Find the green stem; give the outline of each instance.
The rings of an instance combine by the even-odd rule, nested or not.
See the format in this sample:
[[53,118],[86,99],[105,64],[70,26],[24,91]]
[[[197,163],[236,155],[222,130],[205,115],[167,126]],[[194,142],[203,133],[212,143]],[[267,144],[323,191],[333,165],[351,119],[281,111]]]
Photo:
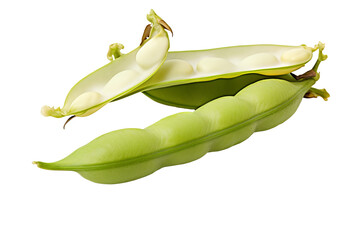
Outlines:
[[325,47],[325,44],[320,42],[319,42],[317,46],[315,47],[319,49],[319,51],[318,58],[312,69],[300,75],[296,76],[295,75],[296,80],[306,80],[312,78],[313,78],[317,81],[319,79],[320,75],[318,72],[318,69],[321,62],[327,59],[328,56],[322,53]]
[[307,98],[317,98],[319,96],[325,100],[326,102],[330,96],[330,94],[325,90],[327,89],[319,89],[311,87],[309,91],[306,93],[304,97]]
[[122,44],[118,43],[114,43],[110,45],[109,48],[107,55],[108,60],[112,61],[118,58],[122,55],[121,50],[121,49],[125,48],[124,47]]
[[325,49],[325,44],[320,42],[318,44],[319,51],[318,58],[315,64],[312,69],[313,70],[316,72],[318,71],[318,68],[321,62],[327,59],[328,56],[324,54],[323,53],[324,47]]

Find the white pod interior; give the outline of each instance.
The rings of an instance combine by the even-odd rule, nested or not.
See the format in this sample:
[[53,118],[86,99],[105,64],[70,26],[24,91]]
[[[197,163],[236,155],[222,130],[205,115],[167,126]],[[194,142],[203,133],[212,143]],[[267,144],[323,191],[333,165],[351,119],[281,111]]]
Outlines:
[[[305,65],[312,57],[312,52],[317,49],[304,46],[263,45],[249,45],[247,46],[239,46],[193,51],[169,52],[165,62],[154,76],[138,88],[137,91],[141,91],[195,82],[208,81],[220,78],[231,78],[250,73],[256,73],[266,75],[279,75],[291,73]],[[171,65],[166,63],[171,61]],[[178,75],[172,72],[180,73]],[[194,71],[189,71],[190,68]]]
[[[86,79],[86,86],[81,84],[74,87],[66,99],[63,109],[64,112],[76,113],[87,109],[100,103],[106,101],[111,101],[112,98],[121,96],[142,83],[147,80],[150,76],[154,74],[164,61],[169,47],[168,39],[165,31],[162,31],[152,38],[142,46],[126,55],[124,55],[110,63],[108,69],[106,66],[99,71],[94,73]],[[97,98],[103,100],[93,104],[87,103],[83,100],[83,95],[87,93],[93,93],[95,91],[102,96]],[[82,101],[78,100],[79,97]],[[79,103],[85,103],[82,105]]]
[[[128,94],[150,78],[159,68],[165,61],[169,47],[169,40],[168,35],[161,24],[162,19],[157,16],[153,10],[147,16],[148,20],[152,23],[152,29],[149,34],[149,38],[142,43],[141,45],[131,52],[123,55],[119,52],[116,54],[121,55],[113,61],[92,73],[81,80],[71,89],[66,98],[62,109],[45,106],[42,109],[42,114],[46,116],[61,117],[69,115],[83,116],[87,116],[98,110],[109,102],[124,95]],[[119,44],[121,50],[123,46]]]

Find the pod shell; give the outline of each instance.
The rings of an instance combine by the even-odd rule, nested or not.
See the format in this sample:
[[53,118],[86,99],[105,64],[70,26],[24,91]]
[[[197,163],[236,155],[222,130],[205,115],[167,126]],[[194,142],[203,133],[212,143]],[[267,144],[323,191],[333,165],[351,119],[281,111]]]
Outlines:
[[[269,45],[271,44],[261,44],[257,45],[244,45],[227,47],[201,50],[191,51],[187,51],[169,52],[166,60],[163,66],[159,69],[157,73],[137,89],[139,91],[146,91],[152,89],[161,88],[170,86],[186,84],[196,82],[200,82],[209,81],[222,78],[232,78],[247,74],[260,74],[270,76],[275,76],[288,74],[304,66],[313,57],[313,51],[317,48],[312,48],[305,46]],[[180,74],[177,76],[170,77],[163,73],[163,69],[166,65],[166,61],[179,60],[186,62],[192,65],[193,69],[195,70],[198,63],[202,62],[203,59],[219,59],[228,60],[234,68],[222,72],[216,71],[209,73],[201,73],[194,70],[194,74],[184,77]],[[295,49],[301,50],[305,52],[307,57],[300,59],[296,62],[284,63],[275,66],[265,65],[262,67],[256,66],[256,68],[244,68],[235,64],[236,58],[245,59],[250,56],[262,53],[272,54],[279,59],[287,52],[294,50]]]
[[[233,96],[242,89],[247,86],[258,81],[266,79],[274,78],[273,76],[269,76],[258,74],[246,74],[238,77],[227,79],[224,78],[211,81],[186,84],[173,86],[151,90],[143,92],[146,96],[155,101],[162,104],[177,107],[191,109],[195,109],[203,105],[208,102],[223,96]],[[289,81],[297,81],[291,74],[276,76],[277,79],[283,79]]]
[[144,129],[124,129],[108,133],[103,135],[77,150],[62,160],[53,163],[35,162],[40,168],[56,170],[69,170],[76,171],[85,178],[93,182],[110,184],[131,181],[148,175],[163,167],[186,163],[198,159],[208,152],[222,150],[239,143],[251,136],[253,132],[266,130],[275,127],[288,119],[297,109],[304,95],[316,81],[312,79],[299,82],[290,82],[278,79],[266,79],[247,86],[234,96],[223,97],[212,101],[192,112],[182,112],[165,118]]

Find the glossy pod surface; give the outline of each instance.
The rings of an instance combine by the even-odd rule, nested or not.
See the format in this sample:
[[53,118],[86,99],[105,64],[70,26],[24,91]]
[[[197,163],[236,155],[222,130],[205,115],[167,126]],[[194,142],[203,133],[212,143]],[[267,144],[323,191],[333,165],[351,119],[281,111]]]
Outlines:
[[186,163],[197,159],[209,152],[222,150],[244,141],[256,131],[262,131],[275,127],[289,118],[296,110],[305,94],[315,82],[315,79],[310,79],[299,82],[290,82],[278,79],[265,79],[246,87],[234,96],[223,97],[212,101],[192,112],[184,112],[169,116],[144,129],[124,129],[108,133],[103,135],[77,150],[62,160],[53,163],[35,162],[40,168],[55,170],[67,170],[76,171],[88,180],[99,183],[121,183],[137,179],[150,174],[163,167]]
[[[109,102],[126,94],[140,85],[151,77],[165,61],[169,47],[169,40],[168,35],[162,24],[164,21],[152,10],[146,17],[151,22],[152,28],[148,39],[145,39],[139,47],[127,54],[121,54],[119,50],[124,47],[120,44],[112,44],[110,47],[110,53],[112,50],[117,58],[113,61],[87,76],[78,82],[70,91],[67,96],[63,108],[57,108],[44,106],[41,111],[44,116],[61,117],[72,115],[83,117],[94,113]],[[111,58],[110,54],[107,58]]]
[[[274,78],[273,76],[269,76],[257,74],[248,74],[229,79],[218,79],[210,81],[185,84],[156,89],[143,92],[148,97],[155,101],[166,105],[191,109],[195,109],[203,105],[208,102],[223,96],[232,96],[245,87],[260,80]],[[294,77],[290,74],[276,76],[277,79],[281,79],[289,81],[296,81]]]

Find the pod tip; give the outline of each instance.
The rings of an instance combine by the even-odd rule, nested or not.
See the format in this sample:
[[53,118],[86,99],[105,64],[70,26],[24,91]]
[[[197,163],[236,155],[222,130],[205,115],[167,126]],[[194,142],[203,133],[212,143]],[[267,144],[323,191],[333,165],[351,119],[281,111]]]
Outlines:
[[155,21],[156,23],[158,19],[161,19],[155,12],[152,8],[149,13],[148,15],[147,13],[147,20],[154,24],[155,24]]
[[52,111],[52,108],[48,107],[50,106],[44,105],[41,109],[41,113],[42,115],[48,117],[46,116],[50,116],[50,112]]
[[46,117],[50,116],[58,118],[60,118],[64,116],[60,108],[61,107],[59,107],[55,109],[54,107],[50,107],[46,105],[41,108],[41,114]]

